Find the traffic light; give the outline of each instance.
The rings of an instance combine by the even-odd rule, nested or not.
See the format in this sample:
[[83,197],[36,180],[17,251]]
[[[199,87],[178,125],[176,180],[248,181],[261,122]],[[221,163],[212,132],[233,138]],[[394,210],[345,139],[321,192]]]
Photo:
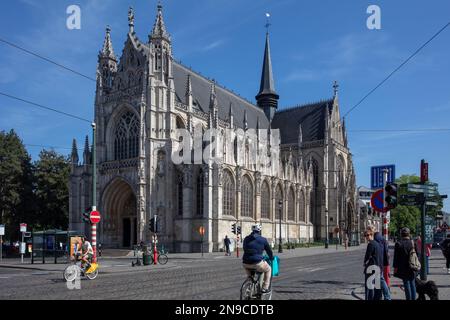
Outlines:
[[237,234],[239,234],[240,236],[241,232],[241,226],[237,226]]
[[89,207],[83,212],[83,216],[82,218],[83,222],[90,223],[90,218],[91,208]]
[[389,183],[391,184],[387,184],[385,188],[385,201],[389,209],[394,209],[397,205],[397,196],[398,198],[397,191],[397,184],[393,183]]
[[232,232],[233,234],[237,234],[236,223],[232,224]]
[[159,219],[156,215],[152,217],[150,221],[150,231],[154,233],[158,233],[159,231]]

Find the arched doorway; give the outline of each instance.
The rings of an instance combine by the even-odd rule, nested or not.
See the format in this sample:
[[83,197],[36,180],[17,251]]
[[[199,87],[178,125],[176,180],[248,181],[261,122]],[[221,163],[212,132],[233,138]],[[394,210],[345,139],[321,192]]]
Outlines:
[[136,198],[133,190],[129,184],[122,179],[118,178],[109,184],[104,191],[102,200],[104,215],[104,219],[102,223],[103,229],[102,239],[105,246],[126,248],[130,248],[137,243],[138,233]]

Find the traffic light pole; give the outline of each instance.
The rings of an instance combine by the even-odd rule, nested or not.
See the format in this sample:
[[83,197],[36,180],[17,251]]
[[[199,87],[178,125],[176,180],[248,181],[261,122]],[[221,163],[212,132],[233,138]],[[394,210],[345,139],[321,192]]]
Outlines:
[[[383,169],[383,207],[385,208],[387,207],[386,200],[386,187],[388,174],[389,170],[387,169]],[[389,239],[388,235],[388,231],[387,216],[389,211],[387,211],[381,214],[383,214],[383,233],[382,231],[383,236],[387,242]]]
[[[96,189],[97,181],[96,172],[97,174],[96,165],[96,123],[94,122],[92,123],[93,135],[92,160],[92,169],[93,167],[92,176],[93,176],[92,181],[92,193],[93,191],[92,200],[92,211],[96,211]],[[93,262],[96,263],[97,261],[96,234],[96,225],[94,222],[91,226],[91,230],[93,254]]]
[[427,281],[426,267],[426,263],[425,240],[425,226],[426,206],[426,198],[425,195],[422,199],[422,203],[421,222],[421,272],[420,276],[422,281]]

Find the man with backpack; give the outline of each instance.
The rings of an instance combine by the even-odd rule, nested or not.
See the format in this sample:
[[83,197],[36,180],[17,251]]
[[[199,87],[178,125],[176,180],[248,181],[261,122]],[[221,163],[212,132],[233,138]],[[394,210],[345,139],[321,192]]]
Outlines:
[[403,280],[405,292],[406,300],[416,300],[416,291],[415,280],[416,274],[420,269],[421,266],[417,256],[417,246],[411,238],[410,235],[410,230],[407,228],[402,228],[400,233],[402,238],[395,244],[393,265],[394,269],[394,276]]
[[446,263],[447,273],[450,274],[450,232],[449,234],[448,232],[447,237],[440,245],[441,248],[444,256],[446,259]]

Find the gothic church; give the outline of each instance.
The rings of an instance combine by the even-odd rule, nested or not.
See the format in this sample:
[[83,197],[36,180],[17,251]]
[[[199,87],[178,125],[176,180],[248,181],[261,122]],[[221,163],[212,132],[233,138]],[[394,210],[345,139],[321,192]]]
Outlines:
[[[97,181],[97,207],[103,216],[97,230],[97,239],[104,247],[119,248],[130,248],[141,241],[150,242],[149,220],[154,214],[160,218],[159,243],[171,252],[199,252],[201,247],[200,225],[205,228],[204,250],[208,252],[222,250],[225,235],[231,236],[232,223],[240,225],[244,236],[249,233],[252,224],[259,223],[263,226],[262,234],[275,244],[281,236],[283,242],[309,242],[339,236],[356,232],[358,224],[356,204],[355,175],[344,122],[340,118],[337,85],[333,97],[316,103],[278,110],[278,99],[272,70],[269,37],[266,33],[261,82],[255,105],[178,62],[173,59],[171,37],[164,23],[162,6],[158,5],[156,21],[147,41],[140,41],[134,31],[134,11],[129,9],[129,31],[120,59],[115,54],[110,36],[111,30],[107,28],[103,47],[98,56],[97,81],[95,104]],[[222,165],[208,163],[175,165],[171,160],[171,155],[180,138],[174,134],[179,127],[193,132],[196,127],[205,130],[212,128],[220,130],[279,129],[280,141],[277,145],[258,144],[257,154],[270,151],[271,162],[279,165],[266,168],[248,163],[238,165],[232,151],[224,147]],[[82,221],[82,213],[92,205],[92,150],[86,137],[83,159],[79,161],[75,139],[73,144],[70,186],[70,229],[90,235],[89,227]]]

